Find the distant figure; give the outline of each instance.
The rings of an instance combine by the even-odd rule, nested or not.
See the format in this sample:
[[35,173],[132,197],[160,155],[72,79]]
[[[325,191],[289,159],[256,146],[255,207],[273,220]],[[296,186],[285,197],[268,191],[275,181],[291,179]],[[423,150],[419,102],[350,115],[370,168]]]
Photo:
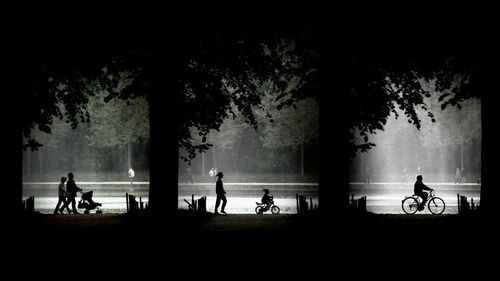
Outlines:
[[218,173],[216,168],[211,168],[209,172],[210,177],[213,178],[214,183],[215,182],[217,181],[216,177]]
[[[54,213],[54,214],[58,214],[59,213],[63,214],[64,208],[65,206],[69,214],[70,213],[71,213],[66,203],[67,202],[66,198],[68,195],[68,194],[65,187],[66,177],[61,177],[61,182],[59,183],[58,190],[58,202],[55,208]],[[63,207],[60,209],[58,208],[62,205],[60,204],[63,203]]]
[[135,174],[134,170],[130,167],[129,166],[128,174],[129,180],[132,185],[133,183],[133,179],[134,181]]
[[264,193],[264,194],[261,200],[261,203],[265,204],[265,208],[266,210],[270,208],[269,207],[271,201],[271,197],[269,195],[269,191],[270,193],[269,189],[263,189]]
[[417,176],[422,174],[422,170],[420,166],[418,166],[416,172],[416,176]]
[[408,173],[406,167],[403,169],[403,178],[402,182],[403,184],[407,184],[408,182]]
[[461,173],[460,168],[457,167],[455,176],[455,180],[454,183],[456,184],[461,182]]
[[76,204],[75,200],[77,192],[82,191],[82,189],[78,187],[77,186],[74,180],[74,175],[70,172],[68,175],[67,190],[66,190],[68,194],[67,200],[65,204],[62,208],[63,209],[69,205],[71,202],[72,206],[72,212],[75,214],[79,214],[79,213],[76,208],[75,204]]
[[430,188],[423,183],[423,179],[422,175],[418,175],[414,186],[414,194],[417,195],[422,198],[422,201],[418,209],[421,210],[423,210],[428,197],[428,193],[423,191],[430,191],[434,190]]
[[460,178],[461,183],[466,183],[465,170],[466,169],[462,168],[461,173],[461,180]]
[[215,209],[215,214],[219,214],[218,209],[219,206],[222,199],[222,204],[220,214],[226,214],[225,209],[225,205],[226,207],[227,200],[225,195],[226,193],[223,187],[223,184],[221,179],[223,178],[223,173],[218,171],[217,175],[218,179],[216,183],[216,193],[217,195]]

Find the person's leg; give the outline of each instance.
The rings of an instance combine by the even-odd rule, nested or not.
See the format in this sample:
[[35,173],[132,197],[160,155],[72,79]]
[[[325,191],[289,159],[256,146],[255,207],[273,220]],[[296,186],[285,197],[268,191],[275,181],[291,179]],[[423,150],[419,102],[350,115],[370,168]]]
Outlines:
[[221,212],[224,213],[225,213],[225,208],[227,201],[226,196],[224,195],[222,195],[222,199],[221,197],[222,201]]
[[54,214],[58,214],[59,208],[60,206],[63,201],[63,199],[62,201],[63,197],[59,197],[57,204],[54,211]]
[[69,215],[71,212],[68,206],[69,204],[69,202],[66,197],[63,197],[62,200],[63,200],[63,204],[61,208],[59,210],[60,213],[63,213],[64,209],[65,209],[65,207],[68,212]]
[[422,208],[424,208],[426,203],[427,203],[428,194],[424,192],[421,194],[422,199],[422,203],[421,204]]
[[416,195],[420,198],[418,206],[418,210],[422,210],[424,208],[422,208],[424,200],[424,194],[420,193],[415,193],[415,195]]
[[69,199],[71,203],[72,207],[72,210],[74,214],[78,213],[77,209],[76,208],[76,203],[75,198],[74,196],[70,196],[70,199]]
[[218,214],[216,213],[218,213],[218,208],[220,204],[221,198],[219,195],[217,195],[215,207],[215,209],[214,213]]
[[64,200],[64,205],[61,209],[61,213],[64,209],[65,207],[69,215],[71,212],[71,210],[69,208],[69,203],[70,203],[67,197],[65,197]]

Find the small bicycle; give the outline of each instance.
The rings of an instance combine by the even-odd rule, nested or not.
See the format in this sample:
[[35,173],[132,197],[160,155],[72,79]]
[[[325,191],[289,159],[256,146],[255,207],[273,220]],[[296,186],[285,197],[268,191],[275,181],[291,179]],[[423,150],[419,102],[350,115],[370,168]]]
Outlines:
[[274,214],[279,214],[280,210],[280,209],[278,206],[274,205],[274,201],[272,195],[270,198],[269,204],[265,204],[260,202],[256,202],[257,206],[255,210],[256,213],[259,214],[263,214],[263,213],[268,211],[269,209]]
[[[422,211],[423,209],[419,210],[418,206],[419,208],[422,199],[419,195],[414,194],[411,196],[407,196],[402,202],[402,207],[403,211],[407,214],[413,214],[418,211]],[[427,205],[429,211],[433,214],[442,214],[446,208],[444,200],[434,195],[434,190],[430,190]]]

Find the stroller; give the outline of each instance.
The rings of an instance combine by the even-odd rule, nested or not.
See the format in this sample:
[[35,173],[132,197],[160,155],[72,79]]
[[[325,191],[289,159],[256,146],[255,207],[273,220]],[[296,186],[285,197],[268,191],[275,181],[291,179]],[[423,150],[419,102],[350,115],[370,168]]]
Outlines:
[[89,214],[91,209],[92,210],[97,209],[95,213],[102,213],[102,211],[98,208],[102,206],[102,204],[101,203],[95,202],[92,200],[93,192],[92,190],[87,192],[80,191],[81,195],[81,199],[78,203],[78,208],[81,209],[85,209],[84,214]]

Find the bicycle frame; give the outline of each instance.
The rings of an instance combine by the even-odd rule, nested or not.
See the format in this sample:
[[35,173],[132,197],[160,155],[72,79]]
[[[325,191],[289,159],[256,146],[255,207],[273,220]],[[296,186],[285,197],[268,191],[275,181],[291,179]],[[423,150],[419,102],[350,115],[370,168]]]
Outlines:
[[[427,194],[429,194],[427,198],[426,205],[427,207],[430,202],[431,200],[432,199],[436,197],[434,194],[434,190],[432,190]],[[419,196],[415,194],[410,197],[412,197],[416,199],[419,205],[422,203],[423,199]]]

